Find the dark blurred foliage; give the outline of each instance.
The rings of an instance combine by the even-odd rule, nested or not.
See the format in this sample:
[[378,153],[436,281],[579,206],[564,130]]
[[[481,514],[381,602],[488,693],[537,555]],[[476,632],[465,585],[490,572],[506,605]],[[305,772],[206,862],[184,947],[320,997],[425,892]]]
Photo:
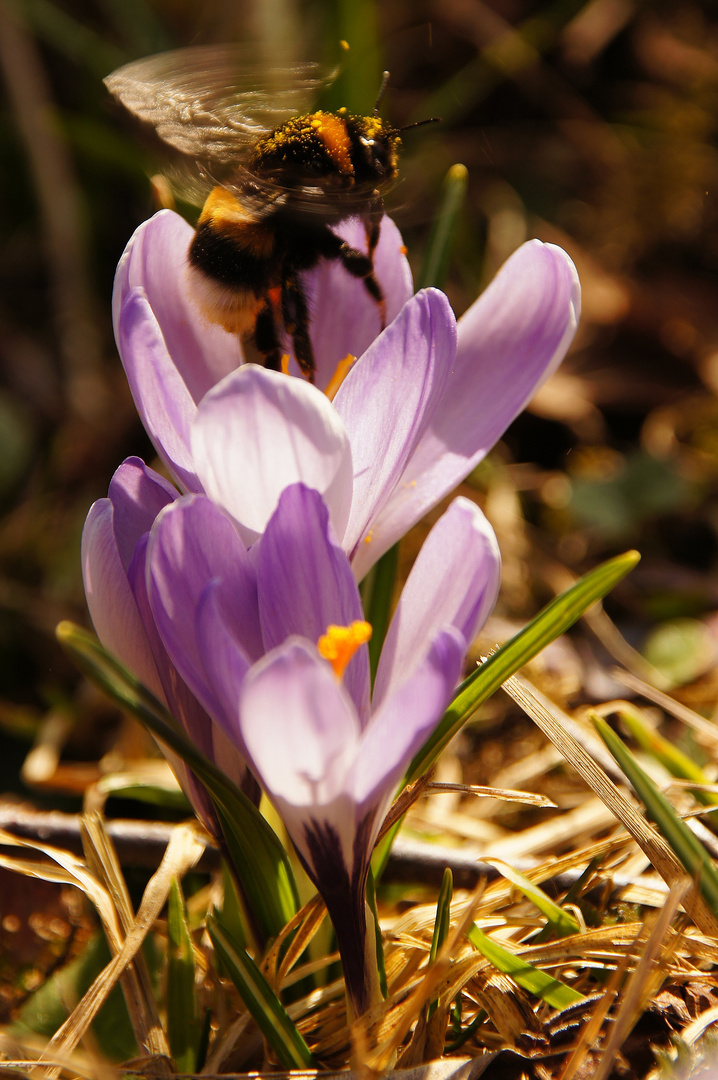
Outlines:
[[[445,172],[462,161],[471,177],[446,290],[460,313],[515,247],[532,235],[564,245],[577,263],[584,287],[584,316],[571,356],[477,474],[473,486],[498,530],[506,565],[503,614],[525,621],[566,579],[616,551],[635,545],[645,554],[641,567],[618,592],[611,611],[639,645],[653,623],[681,616],[705,620],[718,605],[718,250],[717,207],[718,27],[710,3],[642,3],[638,0],[383,0],[193,2],[173,0],[0,0],[1,141],[0,266],[0,726],[4,732],[0,790],[24,791],[16,773],[34,737],[50,756],[71,762],[60,788],[77,797],[107,751],[131,755],[133,736],[118,732],[116,716],[77,677],[55,643],[52,631],[59,618],[85,619],[78,554],[82,524],[91,501],[105,493],[113,470],[129,452],[154,457],[135,414],[111,335],[110,298],[114,268],[134,227],[155,210],[147,175],[153,165],[102,89],[101,78],[126,59],[193,42],[251,39],[274,60],[319,56],[334,63],[341,38],[353,46],[334,92],[355,109],[371,111],[384,65],[392,72],[384,110],[398,124],[439,114],[443,122],[406,134],[402,182],[391,199],[417,271]],[[46,765],[26,773],[41,789]]]

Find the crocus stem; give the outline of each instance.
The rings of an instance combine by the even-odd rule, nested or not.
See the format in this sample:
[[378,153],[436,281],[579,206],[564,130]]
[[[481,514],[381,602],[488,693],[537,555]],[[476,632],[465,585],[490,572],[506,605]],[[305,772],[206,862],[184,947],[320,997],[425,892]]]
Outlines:
[[356,1020],[381,1000],[376,957],[376,942],[373,916],[365,900],[366,879],[356,888],[353,882],[349,888],[331,890],[331,896],[325,893],[325,901],[336,934],[345,980],[349,1016],[350,1020]]

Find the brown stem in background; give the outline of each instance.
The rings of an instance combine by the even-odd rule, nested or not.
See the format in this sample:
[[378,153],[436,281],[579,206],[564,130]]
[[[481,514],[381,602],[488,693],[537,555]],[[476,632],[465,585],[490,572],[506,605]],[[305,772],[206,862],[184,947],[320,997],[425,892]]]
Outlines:
[[86,241],[79,190],[72,161],[63,138],[50,86],[39,51],[10,0],[0,0],[0,66],[19,133],[25,147],[40,209],[57,331],[69,406],[76,414],[89,421],[97,420],[102,413],[106,395],[99,373],[99,342],[92,311],[91,292],[88,279]]

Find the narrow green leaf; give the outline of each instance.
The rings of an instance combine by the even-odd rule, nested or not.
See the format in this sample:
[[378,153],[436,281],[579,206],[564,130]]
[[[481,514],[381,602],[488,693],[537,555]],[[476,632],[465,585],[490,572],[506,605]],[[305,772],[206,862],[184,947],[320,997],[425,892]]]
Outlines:
[[639,765],[622,741],[604,720],[595,713],[589,713],[591,721],[643,803],[649,815],[691,877],[699,881],[701,892],[714,915],[718,918],[718,872],[706,849]]
[[338,77],[330,89],[327,101],[333,110],[343,106],[350,111],[366,115],[374,108],[381,81],[382,62],[379,35],[379,18],[377,0],[337,0],[323,6],[329,54],[334,61],[337,41],[345,41],[349,47],[342,57]]
[[165,707],[113,657],[106,652],[94,636],[70,622],[61,622],[56,631],[59,642],[81,670],[123,708],[135,715],[153,735],[180,756],[205,786],[213,799],[223,828],[228,847],[257,926],[267,939],[274,938],[299,909],[299,900],[288,856],[276,835],[257,809],[214,763],[204,756],[188,738]]
[[197,1064],[197,1053],[201,1031],[196,1008],[195,987],[195,959],[181,887],[178,879],[173,879],[168,902],[168,941],[166,1001],[168,1036],[171,1052],[179,1072],[194,1072]]
[[548,920],[548,924],[558,937],[568,936],[580,932],[580,925],[572,915],[557,904],[538,886],[521,873],[499,859],[490,859],[491,864],[495,866],[501,874],[521,891]]
[[247,1008],[283,1066],[288,1069],[304,1069],[312,1067],[313,1059],[308,1047],[276,995],[251,957],[223,928],[215,915],[208,918],[207,928],[216,951],[241,996]]
[[391,618],[393,596],[399,560],[399,545],[395,543],[378,561],[363,581],[361,587],[362,601],[366,619],[372,627],[372,636],[369,642],[369,652],[372,684],[374,679],[382,649]]
[[185,794],[180,788],[168,787],[149,781],[139,780],[126,780],[121,778],[117,783],[112,773],[100,780],[97,786],[102,793],[112,797],[133,800],[149,805],[179,811],[188,814],[192,811],[191,805]]
[[[670,741],[646,724],[635,710],[624,707],[618,710],[622,722],[641,747],[653,756],[675,777],[694,781],[700,784],[707,784],[712,781],[693,760]],[[707,806],[718,805],[718,793],[697,790],[694,793],[697,800]]]
[[456,696],[440,723],[411,763],[404,782],[409,783],[421,776],[435,761],[443,749],[481,704],[487,700],[507,679],[551,642],[567,630],[591,605],[604,596],[636,565],[640,558],[639,552],[630,551],[606,562],[584,576],[569,589],[550,603],[522,630],[495,652],[462,683]]
[[451,1040],[447,1041],[445,1048],[445,1053],[453,1053],[457,1051],[488,1017],[486,1010],[480,1009],[472,1021],[463,1029],[458,1030]]
[[[435,963],[438,953],[446,940],[449,932],[451,905],[453,893],[453,876],[450,867],[445,867],[437,902],[437,908],[430,951],[429,965]],[[438,1007],[439,999],[434,997],[428,1004],[427,1019],[430,1019]]]
[[241,899],[231,872],[224,859],[221,866],[222,894],[222,904],[218,914],[222,924],[231,935],[242,947],[246,947],[248,941],[250,937],[246,923],[246,915],[242,907]]
[[451,869],[447,867],[444,872],[437,902],[437,909],[432,938],[429,961],[430,965],[434,963],[441,947],[447,939],[449,929],[451,905],[453,893],[453,877]]
[[463,164],[455,164],[449,169],[443,182],[440,207],[434,219],[425,251],[421,270],[415,286],[417,290],[431,286],[442,289],[446,280],[454,242],[459,214],[464,203],[468,185],[468,171]]
[[541,998],[554,1008],[560,1009],[585,999],[582,995],[558,979],[529,964],[492,940],[475,924],[466,932],[470,942],[493,966],[503,973],[508,975],[525,990]]
[[199,1072],[204,1069],[208,1052],[212,1028],[212,1015],[211,1010],[207,1008],[204,1015],[197,1052],[197,1058],[196,1071]]
[[380,990],[385,1000],[388,995],[388,988],[384,958],[383,943],[376,898],[376,891],[373,873],[370,867],[367,881],[366,892],[367,901],[374,920],[377,965]]

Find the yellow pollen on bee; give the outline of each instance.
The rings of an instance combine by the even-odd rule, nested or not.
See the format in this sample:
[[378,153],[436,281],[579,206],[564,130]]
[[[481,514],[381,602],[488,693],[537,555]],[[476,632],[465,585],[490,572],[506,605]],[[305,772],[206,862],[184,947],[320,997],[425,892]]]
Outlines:
[[347,354],[337,365],[335,371],[325,389],[324,392],[330,401],[332,401],[346,376],[356,361],[356,357],[351,354]]
[[313,118],[311,123],[322,140],[326,152],[330,160],[340,173],[351,176],[354,172],[351,156],[351,143],[348,135],[346,121],[336,114],[319,112]]
[[367,621],[356,620],[349,626],[329,625],[325,634],[320,637],[317,646],[320,655],[330,663],[337,679],[341,680],[348,664],[354,655],[361,646],[369,641],[372,635],[372,627]]
[[280,369],[282,374],[289,375],[289,354],[283,354],[280,361]]

